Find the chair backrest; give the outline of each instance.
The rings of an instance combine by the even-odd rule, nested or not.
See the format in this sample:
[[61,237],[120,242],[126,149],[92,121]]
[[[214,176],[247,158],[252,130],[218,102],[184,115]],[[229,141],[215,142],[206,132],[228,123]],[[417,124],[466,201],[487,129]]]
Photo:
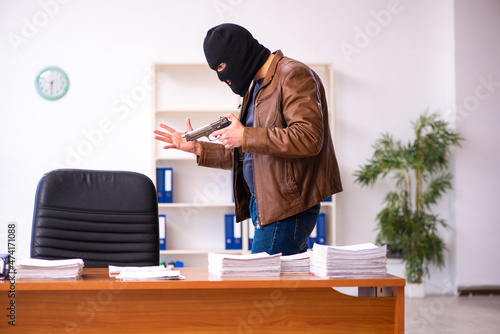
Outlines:
[[153,182],[146,176],[135,172],[62,169],[49,172],[42,177],[38,185],[35,201],[31,245],[31,258],[56,259],[83,258],[86,267],[96,268],[110,265],[127,266],[159,265],[159,232],[157,194]]

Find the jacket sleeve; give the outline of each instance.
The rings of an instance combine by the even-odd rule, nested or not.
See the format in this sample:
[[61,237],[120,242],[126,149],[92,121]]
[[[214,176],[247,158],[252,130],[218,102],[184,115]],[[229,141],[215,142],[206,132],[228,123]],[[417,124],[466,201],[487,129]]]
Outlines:
[[[283,127],[261,127],[245,128],[242,148],[244,152],[270,155],[283,158],[302,158],[317,155],[322,147],[324,135],[324,127],[323,110],[326,110],[326,106],[322,106],[321,97],[322,84],[312,70],[304,66],[299,66],[290,70],[281,77],[280,87],[271,94],[281,94],[280,110],[274,111],[282,115],[284,122]],[[273,112],[265,109],[264,113]],[[264,102],[262,108],[266,107]]]
[[223,145],[214,143],[200,142],[202,146],[201,153],[197,158],[197,164],[200,166],[216,168],[225,169],[232,169],[233,159],[233,149],[226,149]]

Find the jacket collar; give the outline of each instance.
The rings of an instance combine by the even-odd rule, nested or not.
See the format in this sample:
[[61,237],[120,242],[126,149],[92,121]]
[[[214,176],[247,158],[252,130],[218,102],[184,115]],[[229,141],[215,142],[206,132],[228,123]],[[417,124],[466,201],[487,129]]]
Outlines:
[[273,51],[274,57],[266,74],[263,83],[261,87],[263,87],[269,84],[273,77],[276,71],[277,66],[279,62],[284,56],[281,50],[278,50],[274,52]]
[[[264,78],[264,80],[260,88],[262,88],[268,85],[271,81],[275,74],[277,66],[279,62],[284,56],[281,50],[278,50],[274,52],[273,51],[274,57],[266,74]],[[246,117],[246,113],[248,102],[249,97],[253,91],[255,85],[255,81],[252,81],[252,83],[249,90],[243,98],[242,107],[243,112],[239,114],[243,117],[241,118]]]

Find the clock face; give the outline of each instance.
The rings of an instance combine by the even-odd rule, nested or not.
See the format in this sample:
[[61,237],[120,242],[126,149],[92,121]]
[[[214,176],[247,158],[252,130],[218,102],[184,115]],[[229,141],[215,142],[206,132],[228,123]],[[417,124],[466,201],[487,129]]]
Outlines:
[[36,88],[39,94],[43,97],[50,100],[55,100],[60,98],[66,94],[69,85],[69,81],[67,76],[64,71],[57,67],[50,67],[43,69],[37,77],[35,82]]

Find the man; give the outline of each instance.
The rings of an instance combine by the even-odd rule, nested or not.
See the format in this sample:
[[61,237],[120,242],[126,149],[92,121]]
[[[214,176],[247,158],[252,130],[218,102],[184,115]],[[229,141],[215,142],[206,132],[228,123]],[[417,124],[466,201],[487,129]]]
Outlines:
[[[307,251],[307,239],[315,226],[320,208],[320,202],[343,190],[329,127],[327,103],[324,88],[318,75],[304,64],[286,57],[279,50],[273,53],[263,46],[243,27],[233,24],[222,24],[209,30],[203,44],[208,65],[215,71],[220,80],[228,84],[233,92],[243,97],[239,120],[232,114],[226,115],[232,122],[229,127],[214,132],[212,136],[219,136],[220,144],[194,141],[188,142],[182,138],[182,134],[166,125],[159,125],[169,132],[156,131],[156,139],[169,143],[164,148],[169,149],[173,148],[196,154],[198,166],[233,169],[235,206],[237,222],[251,217],[256,228],[252,249],[252,253],[265,252],[272,254],[281,253],[286,256]],[[188,132],[193,129],[188,118],[186,124]]]

